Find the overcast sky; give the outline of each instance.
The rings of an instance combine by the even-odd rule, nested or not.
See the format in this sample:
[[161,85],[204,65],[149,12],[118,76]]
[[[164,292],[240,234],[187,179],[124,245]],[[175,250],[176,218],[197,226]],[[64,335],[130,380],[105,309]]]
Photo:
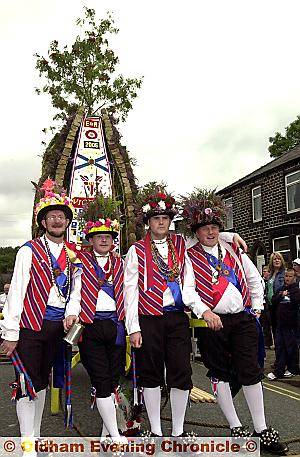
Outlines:
[[34,89],[38,82],[33,53],[46,55],[50,41],[56,39],[63,44],[72,43],[76,34],[75,19],[82,15],[82,5],[95,8],[98,16],[103,17],[108,10],[114,13],[116,24],[120,31],[112,44],[120,59],[120,72],[129,77],[144,76],[144,83],[125,124],[121,126],[123,143],[138,162],[135,172],[141,185],[151,180],[167,180],[170,190],[180,193],[189,192],[196,186],[216,187],[220,189],[268,162],[268,138],[277,131],[281,131],[300,114],[299,1],[253,0],[180,0],[91,0],[84,2],[80,0],[0,0],[1,94],[0,180],[1,246],[18,245],[30,238],[33,193],[30,180],[38,180],[40,173],[43,134],[41,129],[50,125],[53,114],[48,96],[35,96]]

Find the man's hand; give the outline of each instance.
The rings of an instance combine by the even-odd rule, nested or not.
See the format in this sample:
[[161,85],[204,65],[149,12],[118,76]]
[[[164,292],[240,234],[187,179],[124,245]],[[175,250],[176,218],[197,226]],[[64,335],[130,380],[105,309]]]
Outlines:
[[222,322],[219,316],[211,311],[212,310],[208,310],[204,312],[202,316],[203,318],[207,323],[209,328],[215,331],[217,331],[223,328]]
[[130,335],[130,343],[132,347],[136,348],[140,348],[142,344],[142,337],[141,332],[136,332],[131,334]]
[[246,253],[248,249],[248,247],[244,239],[238,234],[234,234],[233,238],[233,242]]
[[64,319],[63,322],[64,329],[67,331],[71,328],[73,324],[79,322],[79,317],[75,315],[70,315]]
[[288,290],[286,290],[282,291],[282,294],[281,294],[283,297],[288,295]]
[[2,344],[0,346],[1,350],[3,351],[5,355],[10,356],[16,347],[18,343],[18,341],[13,341],[3,340]]

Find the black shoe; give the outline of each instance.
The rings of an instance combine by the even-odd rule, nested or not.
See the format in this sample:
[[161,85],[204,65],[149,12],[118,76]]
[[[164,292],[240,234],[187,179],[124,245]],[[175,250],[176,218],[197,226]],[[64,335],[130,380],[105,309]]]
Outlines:
[[271,427],[268,428],[259,433],[254,432],[253,435],[255,437],[259,437],[260,439],[260,444],[261,450],[264,450],[270,453],[277,455],[286,455],[286,453],[289,449],[287,445],[286,444],[279,441],[279,435],[278,431]]
[[233,427],[231,430],[231,437],[239,438],[240,437],[250,437],[251,435],[251,434],[247,427],[241,426],[237,427]]

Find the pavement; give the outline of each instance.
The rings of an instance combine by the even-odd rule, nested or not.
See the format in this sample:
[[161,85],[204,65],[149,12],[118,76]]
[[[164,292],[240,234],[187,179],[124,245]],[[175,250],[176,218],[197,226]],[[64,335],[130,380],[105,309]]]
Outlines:
[[[289,442],[290,450],[290,455],[300,455],[300,376],[275,382],[264,380],[264,395],[267,423],[280,431],[282,440]],[[62,412],[52,416],[50,410],[49,393],[47,397],[42,426],[42,436],[100,436],[101,421],[97,411],[90,411],[90,384],[87,374],[80,363],[73,370],[72,376],[73,388],[73,408],[75,429],[65,431]],[[193,430],[200,436],[214,437],[221,436],[229,436],[229,430],[226,421],[217,404],[209,403],[195,403],[187,410],[185,427],[187,431]],[[15,408],[10,401],[10,390],[7,385],[14,379],[13,367],[9,364],[0,364],[0,424],[1,436],[19,436],[19,431]],[[211,392],[209,380],[206,376],[206,369],[197,359],[193,364],[193,377],[194,385],[206,391]],[[235,403],[238,414],[242,423],[251,429],[251,418],[242,391],[235,397]],[[171,432],[170,408],[168,403],[162,412],[164,433],[167,437]],[[274,361],[275,355],[274,350],[267,350],[265,373],[272,371],[271,365]],[[142,428],[148,428],[146,417]],[[261,455],[269,455],[265,453]]]

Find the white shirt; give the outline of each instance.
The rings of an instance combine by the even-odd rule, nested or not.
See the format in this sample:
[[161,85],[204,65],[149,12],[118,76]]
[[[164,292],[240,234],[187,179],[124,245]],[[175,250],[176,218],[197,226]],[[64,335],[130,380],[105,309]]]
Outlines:
[[[81,304],[80,306],[81,298],[81,277],[82,269],[80,273],[74,279],[74,286],[70,298],[70,300],[66,307],[66,311],[65,316],[74,315],[78,316],[81,310]],[[110,297],[107,293],[100,289],[98,293],[97,301],[96,306],[96,311],[116,311],[116,304],[115,300]],[[105,256],[101,256],[94,251],[98,265],[103,269],[107,261],[109,254]]]
[[[0,328],[2,332],[2,338],[11,341],[18,341],[19,337],[20,321],[24,304],[23,304],[25,296],[30,279],[30,272],[32,264],[32,249],[28,246],[22,246],[18,252],[16,258],[14,270],[10,288],[7,298],[7,302],[3,310],[4,319],[0,323]],[[58,294],[56,286],[52,286],[48,298],[47,305],[59,308],[65,308],[65,302],[62,297]],[[56,244],[47,238],[50,251],[57,260],[63,248],[63,243]],[[41,239],[44,244],[44,236]]]
[[[243,269],[245,274],[245,278],[248,286],[253,309],[258,310],[263,310],[263,299],[264,293],[260,274],[255,266],[246,254],[242,252],[241,256]],[[223,295],[218,303],[212,311],[221,314],[234,314],[243,311],[244,307],[242,296],[238,289],[233,284],[229,282],[227,287]],[[203,246],[202,244],[203,249],[208,253],[213,255],[218,259],[218,246],[211,247]],[[219,238],[222,252],[222,258],[224,259],[226,254],[225,243]],[[211,309],[202,302],[201,316],[204,311]],[[210,265],[212,272],[217,271]]]

